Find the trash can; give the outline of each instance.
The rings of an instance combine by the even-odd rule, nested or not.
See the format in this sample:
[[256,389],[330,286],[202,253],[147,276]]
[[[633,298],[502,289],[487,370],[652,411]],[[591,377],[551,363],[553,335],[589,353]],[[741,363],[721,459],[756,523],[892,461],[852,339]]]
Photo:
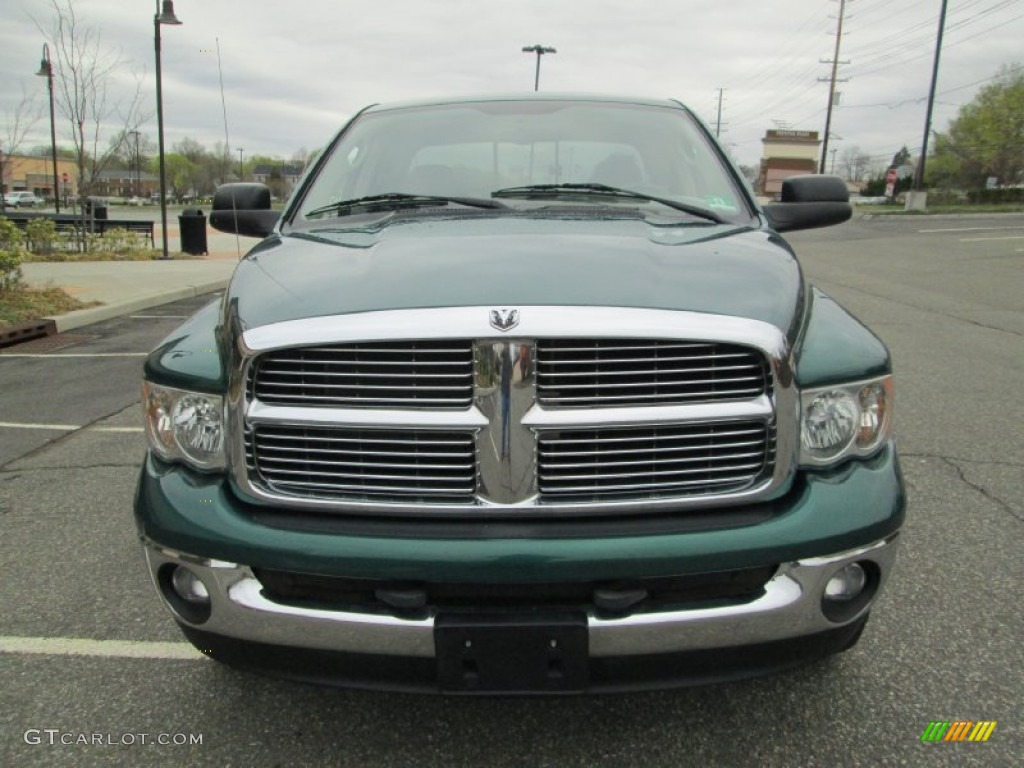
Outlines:
[[195,255],[208,254],[207,244],[206,217],[200,209],[184,209],[179,216],[179,225],[181,248],[183,252]]
[[93,220],[102,220],[104,221],[108,219],[108,208],[106,203],[103,199],[95,198],[89,198],[85,200],[84,206],[86,215]]

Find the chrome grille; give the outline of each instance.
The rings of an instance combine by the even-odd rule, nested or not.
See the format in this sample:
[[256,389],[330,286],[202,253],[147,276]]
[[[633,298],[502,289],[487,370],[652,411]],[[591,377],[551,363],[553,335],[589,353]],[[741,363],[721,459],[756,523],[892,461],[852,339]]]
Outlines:
[[255,473],[267,488],[282,493],[312,498],[421,501],[461,503],[472,501],[476,485],[476,467],[473,435],[469,432],[335,428],[316,428],[286,425],[260,425],[246,435],[246,451],[249,470]]
[[774,430],[762,422],[731,422],[727,423],[567,430],[541,434],[539,440],[539,487],[542,500],[587,500],[720,494],[738,491],[751,486],[770,472],[774,464],[775,444]]
[[278,405],[334,407],[369,407],[466,408],[471,404],[473,393],[473,346],[469,340],[437,341],[376,342],[313,346],[276,350],[260,356],[250,370],[249,394],[264,403]]
[[248,499],[289,509],[400,517],[448,516],[465,519],[680,514],[758,502],[772,496],[792,475],[798,437],[799,394],[792,375],[791,351],[783,331],[761,321],[689,312],[606,307],[530,306],[514,335],[498,333],[489,323],[491,307],[450,307],[385,311],[294,320],[245,331],[228,395],[231,436],[229,459],[236,486]]
[[543,405],[553,407],[619,407],[652,406],[751,399],[770,392],[770,377],[763,355],[756,350],[739,345],[670,340],[594,339],[545,339],[537,342],[538,400]]

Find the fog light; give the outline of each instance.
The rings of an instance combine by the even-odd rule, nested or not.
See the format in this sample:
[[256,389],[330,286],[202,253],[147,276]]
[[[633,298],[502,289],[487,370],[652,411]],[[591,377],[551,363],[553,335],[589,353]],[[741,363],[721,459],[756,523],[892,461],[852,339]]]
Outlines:
[[174,590],[179,597],[189,603],[201,605],[209,604],[209,592],[199,577],[189,569],[179,566],[174,569],[171,580]]
[[825,589],[825,599],[844,601],[852,600],[861,594],[867,583],[867,575],[863,567],[858,563],[850,563],[834,575],[827,583]]

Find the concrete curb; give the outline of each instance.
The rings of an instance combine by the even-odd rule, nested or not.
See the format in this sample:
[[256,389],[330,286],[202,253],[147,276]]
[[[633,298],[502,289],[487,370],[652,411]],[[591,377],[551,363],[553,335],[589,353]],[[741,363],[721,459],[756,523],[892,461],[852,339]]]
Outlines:
[[62,315],[50,316],[43,319],[51,319],[55,322],[57,331],[59,333],[115,318],[133,312],[178,300],[202,295],[224,289],[230,280],[225,278],[154,292],[131,299],[73,311]]

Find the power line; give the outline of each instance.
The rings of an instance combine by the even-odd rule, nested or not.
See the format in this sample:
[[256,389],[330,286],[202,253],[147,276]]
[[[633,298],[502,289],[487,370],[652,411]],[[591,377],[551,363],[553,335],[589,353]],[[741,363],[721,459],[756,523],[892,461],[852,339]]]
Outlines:
[[[944,95],[984,83],[996,80],[1008,75],[1024,70],[1024,64],[1004,71],[996,75],[959,86],[941,91],[936,95]],[[912,103],[920,103],[926,100],[926,96],[922,96],[893,102],[884,102],[872,104],[864,104],[844,105],[843,109],[875,108],[880,107],[897,108]]]
[[[873,73],[929,55],[934,39],[934,33],[927,33],[907,39],[905,32],[898,37],[903,40],[901,45],[895,46],[889,45],[885,52],[863,58],[866,51],[871,51],[874,45],[851,50],[850,55],[857,60],[857,64],[851,68],[852,73],[860,76]],[[1020,0],[1003,0],[965,19],[946,25],[947,33],[959,32],[984,20],[996,12],[1004,10]],[[946,47],[964,42],[1003,26],[1021,17],[1017,16],[1009,19],[1003,19],[995,26],[987,27],[972,35],[960,38]],[[939,18],[935,16],[915,26],[921,27],[935,24]],[[910,57],[905,54],[918,52]],[[885,39],[895,39],[895,35]]]

